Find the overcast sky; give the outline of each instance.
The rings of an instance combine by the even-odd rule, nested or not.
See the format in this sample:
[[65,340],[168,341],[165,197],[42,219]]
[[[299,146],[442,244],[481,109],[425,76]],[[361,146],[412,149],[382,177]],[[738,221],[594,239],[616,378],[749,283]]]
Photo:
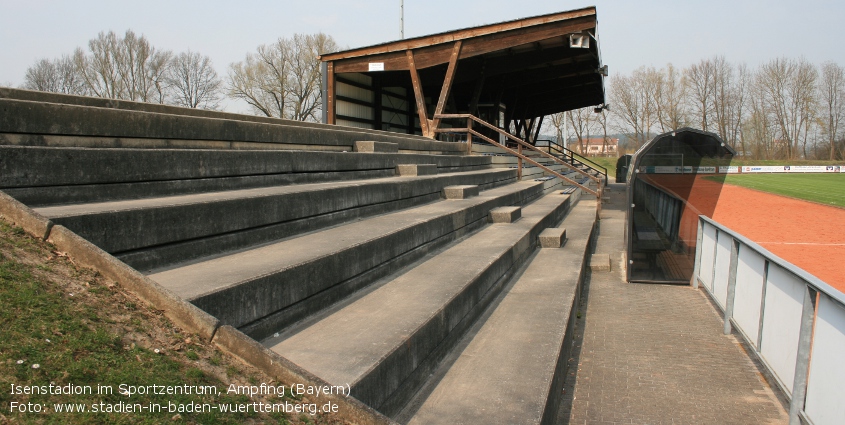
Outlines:
[[[660,67],[670,62],[681,67],[718,55],[724,55],[729,62],[745,62],[752,68],[777,57],[804,58],[816,64],[831,60],[845,66],[845,0],[805,0],[801,2],[780,0],[683,0],[668,1],[596,0],[588,1],[518,0],[405,0],[405,38],[596,5],[598,14],[600,46],[603,60],[612,73],[629,73],[642,65]],[[228,64],[240,60],[259,45],[298,33],[324,32],[334,37],[340,45],[352,48],[399,39],[399,0],[312,0],[308,1],[136,0],[0,0],[0,85],[21,86],[27,68],[40,58],[55,58],[83,47],[101,31],[113,30],[120,34],[129,29],[144,35],[157,48],[178,52],[190,49],[211,57],[220,76],[225,76]]]

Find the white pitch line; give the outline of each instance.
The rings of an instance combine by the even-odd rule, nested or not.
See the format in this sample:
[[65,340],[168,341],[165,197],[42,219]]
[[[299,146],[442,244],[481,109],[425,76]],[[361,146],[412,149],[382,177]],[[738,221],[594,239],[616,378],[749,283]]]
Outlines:
[[771,244],[794,245],[809,245],[830,246],[845,246],[845,243],[813,243],[791,242],[756,242],[759,244]]

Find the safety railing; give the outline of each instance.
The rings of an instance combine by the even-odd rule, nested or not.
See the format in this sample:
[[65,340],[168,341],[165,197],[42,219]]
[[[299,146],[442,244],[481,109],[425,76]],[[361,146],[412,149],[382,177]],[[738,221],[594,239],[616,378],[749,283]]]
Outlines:
[[722,225],[704,216],[700,216],[693,283],[696,288],[701,283],[724,314],[724,332],[729,335],[733,326],[752,348],[753,352],[770,373],[782,391],[790,400],[789,416],[790,424],[797,425],[803,421],[814,425],[841,424],[845,415],[844,395],[845,365],[841,355],[845,352],[845,294],[803,270],[773,254],[764,248]]
[[[575,166],[583,165],[602,175],[606,187],[607,183],[607,169],[593,161],[562,145],[554,141],[546,139],[538,139],[535,144],[538,145],[542,142],[546,142],[551,154],[557,156]],[[551,152],[556,149],[557,153]]]
[[[440,120],[450,119],[459,119],[466,120],[466,128],[439,128],[434,130],[435,133],[467,133],[467,152],[472,153],[472,140],[473,136],[502,149],[518,159],[518,174],[521,179],[523,162],[531,164],[558,178],[584,190],[597,197],[597,218],[600,213],[603,184],[601,177],[594,176],[532,145],[517,137],[470,114],[438,114],[433,117]],[[536,161],[523,153],[525,149],[536,152],[543,156],[596,182],[598,190],[594,190]],[[517,145],[517,150],[512,149],[475,130],[473,124],[478,124],[496,132]]]

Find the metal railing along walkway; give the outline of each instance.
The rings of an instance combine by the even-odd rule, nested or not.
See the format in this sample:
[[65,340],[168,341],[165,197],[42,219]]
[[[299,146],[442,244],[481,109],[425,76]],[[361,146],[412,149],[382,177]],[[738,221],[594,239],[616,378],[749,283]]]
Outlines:
[[[702,284],[711,297],[724,313],[724,333],[729,334],[733,325],[753,349],[754,353],[773,376],[777,384],[790,401],[789,415],[791,424],[796,425],[806,422],[814,425],[841,424],[845,418],[845,385],[845,362],[841,356],[845,351],[845,295],[821,280],[777,256],[750,240],[705,216],[700,216],[693,285]],[[842,261],[831,257],[830,261]]]

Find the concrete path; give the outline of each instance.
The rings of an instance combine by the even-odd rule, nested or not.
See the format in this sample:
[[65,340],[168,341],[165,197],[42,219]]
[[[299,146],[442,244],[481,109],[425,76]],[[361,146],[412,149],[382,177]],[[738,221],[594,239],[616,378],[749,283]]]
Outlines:
[[581,317],[577,324],[576,340],[561,406],[561,423],[580,424],[771,424],[789,422],[786,412],[736,337],[722,335],[722,320],[704,292],[688,286],[626,284],[622,262],[625,199],[624,185],[612,184],[610,203],[604,203],[596,254],[610,254],[612,268],[610,272],[592,272],[588,277],[586,295],[582,300]]

